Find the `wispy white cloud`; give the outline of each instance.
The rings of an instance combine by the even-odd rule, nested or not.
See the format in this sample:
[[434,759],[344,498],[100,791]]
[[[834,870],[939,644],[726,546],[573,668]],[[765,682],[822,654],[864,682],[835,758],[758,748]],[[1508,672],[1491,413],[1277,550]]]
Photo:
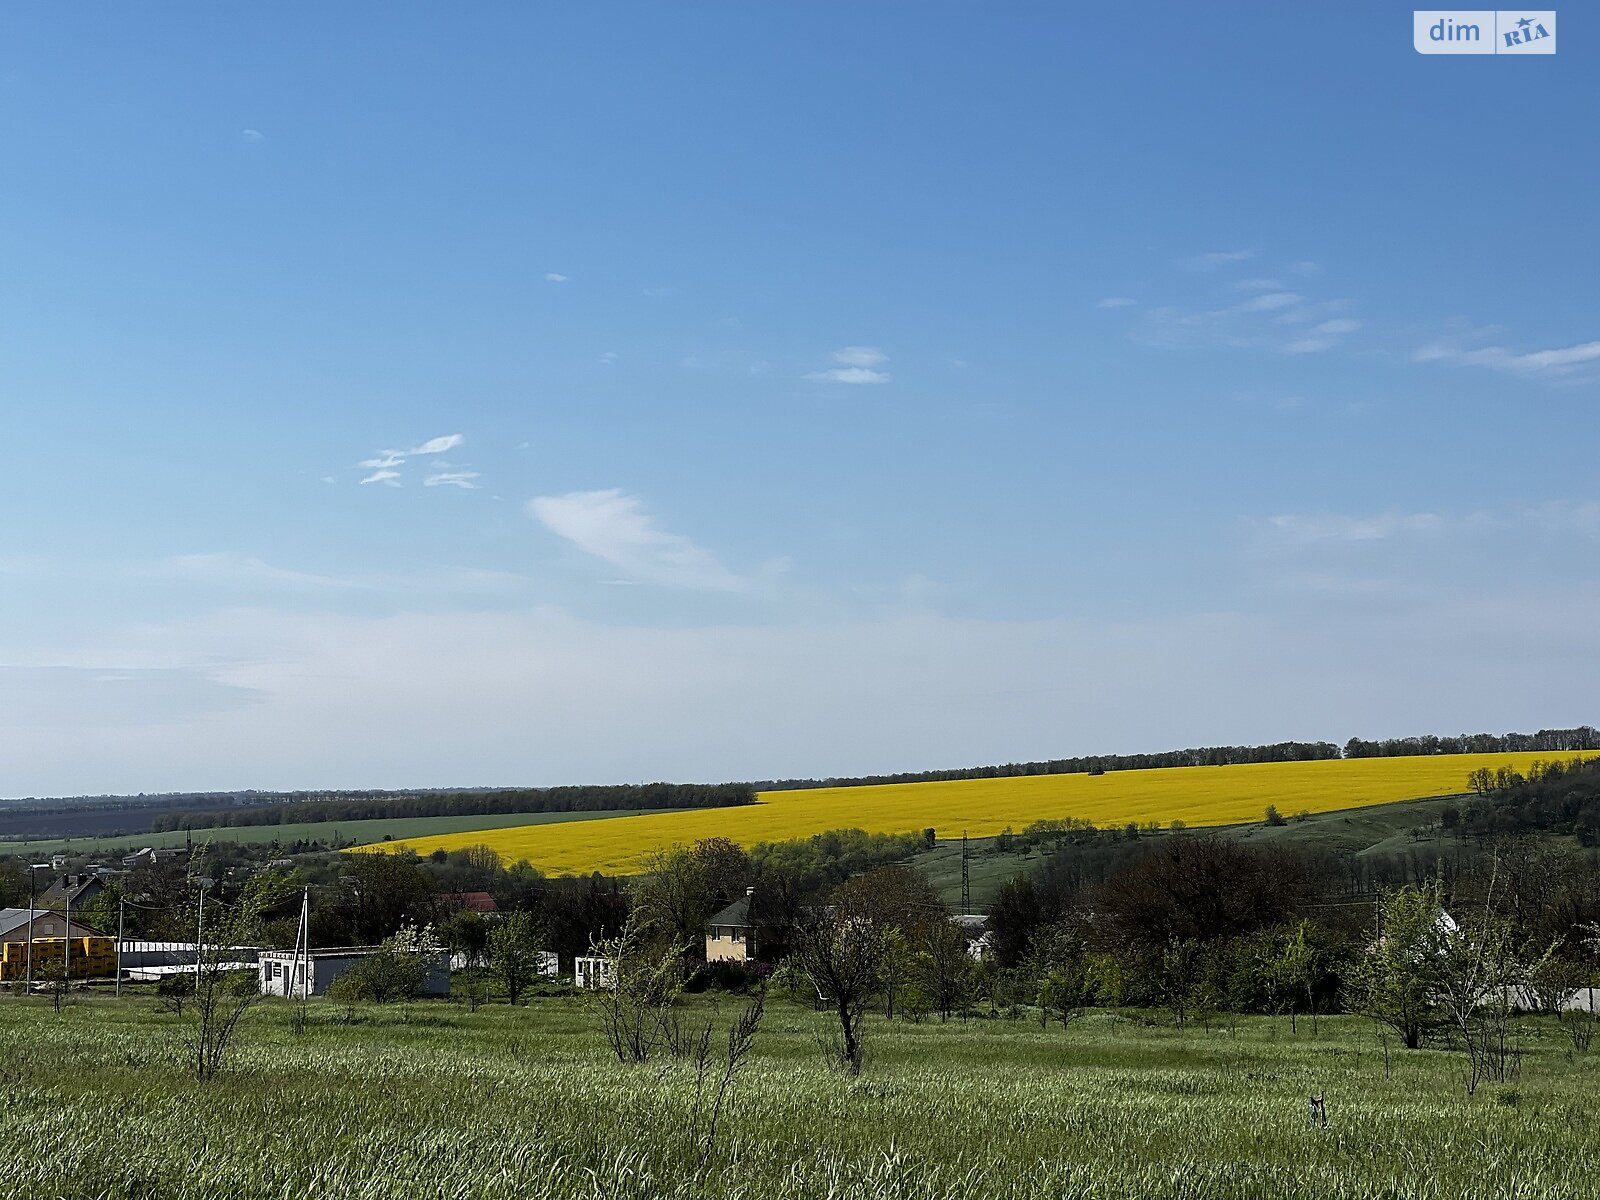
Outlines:
[[1114,296],[1101,299],[1097,303],[1096,307],[1103,309],[1109,309],[1133,306],[1137,303],[1135,299],[1123,296]]
[[294,588],[342,589],[355,586],[354,581],[326,575],[278,567],[252,556],[233,553],[196,553],[168,557],[152,568],[151,573],[163,577],[174,577],[183,581],[230,587],[283,586]]
[[473,471],[444,471],[427,476],[424,480],[424,487],[452,486],[468,490],[475,490],[480,486],[473,481],[480,477],[480,473]]
[[888,356],[876,347],[850,346],[836,351],[830,356],[835,366],[825,370],[809,373],[805,377],[810,380],[850,384],[884,384],[892,381],[892,373],[878,369],[888,362]]
[[638,498],[615,488],[538,497],[528,502],[527,512],[547,529],[587,553],[612,565],[634,580],[694,590],[735,591],[746,589],[750,582],[729,570],[711,553],[684,536],[661,529]]
[[1552,500],[1520,510],[1521,515],[1530,522],[1546,530],[1562,534],[1577,533],[1600,538],[1600,501]]
[[1254,249],[1242,249],[1231,251],[1214,251],[1175,260],[1176,264],[1190,270],[1205,271],[1255,258],[1259,252]]
[[266,140],[265,135],[260,131],[253,128],[245,128],[240,131],[240,139],[247,144],[260,144]]
[[509,571],[484,570],[473,566],[441,566],[403,573],[322,574],[315,571],[298,571],[246,554],[178,554],[152,562],[94,568],[101,576],[135,584],[179,582],[259,594],[263,592],[286,592],[334,597],[356,595],[402,595],[412,602],[420,597],[503,597],[527,588],[531,580]]
[[808,374],[806,379],[847,384],[879,384],[892,382],[892,374],[868,368],[850,367],[848,368],[836,368]]
[[1362,321],[1351,318],[1340,318],[1321,323],[1312,331],[1316,333],[1335,335],[1342,335],[1354,332],[1362,327]]
[[1255,522],[1280,540],[1294,545],[1322,542],[1371,542],[1420,537],[1459,537],[1476,536],[1509,537],[1524,540],[1539,533],[1569,538],[1575,535],[1600,537],[1600,501],[1581,499],[1553,499],[1536,504],[1480,509],[1467,513],[1430,512],[1387,512],[1372,514],[1309,513],[1278,514]]
[[1530,376],[1557,377],[1572,374],[1593,363],[1600,362],[1600,339],[1567,347],[1523,352],[1515,352],[1499,345],[1491,345],[1469,348],[1458,343],[1436,342],[1422,347],[1412,353],[1413,362],[1441,362],[1455,365],[1485,367]]
[[836,351],[832,356],[835,362],[845,366],[867,368],[878,366],[888,362],[888,356],[875,347],[852,346]]
[[1282,347],[1284,353],[1293,354],[1315,353],[1335,348],[1345,336],[1362,328],[1362,322],[1352,318],[1337,318],[1322,322],[1312,328],[1309,333],[1291,340]]
[[415,447],[398,450],[393,449],[380,451],[375,458],[363,460],[358,465],[368,468],[385,469],[399,466],[412,457],[445,453],[463,444],[465,440],[462,434],[452,434],[432,438]]
[[[411,458],[443,454],[464,444],[464,435],[457,433],[433,437],[409,449],[390,449],[379,451],[374,457],[362,460],[357,465],[372,472],[360,480],[360,484],[381,484],[392,487],[402,487],[400,468]],[[424,486],[434,486],[426,480]],[[468,478],[477,478],[475,473]]]
[[[233,711],[250,708],[265,699],[261,693],[219,680],[216,665],[189,668],[56,665],[18,665],[0,663],[0,720],[8,729],[29,730],[29,743],[49,743],[63,731],[114,728],[125,737],[137,738],[140,733],[213,720]],[[82,737],[65,738],[79,756]]]
[[1296,542],[1314,542],[1327,541],[1356,542],[1386,540],[1395,537],[1433,534],[1447,528],[1447,519],[1440,514],[1428,512],[1406,514],[1390,513],[1371,515],[1354,515],[1329,513],[1309,514],[1281,514],[1266,518],[1266,525],[1287,539]]
[[465,440],[462,434],[451,434],[430,439],[419,446],[403,453],[409,456],[427,455],[447,452],[463,444]]
[[[1269,277],[1256,276],[1206,285],[1213,298],[1212,304],[1194,303],[1141,306],[1129,327],[1129,336],[1143,344],[1166,349],[1225,348],[1250,349],[1298,356],[1333,349],[1363,325],[1359,320],[1344,314],[1348,307],[1344,300],[1316,300]],[[1212,254],[1180,262],[1185,266],[1210,270],[1255,257],[1253,250]]]
[[570,281],[570,276],[556,272],[544,272],[544,278],[547,282],[560,284],[565,283]]
[[1236,310],[1240,312],[1264,312],[1275,311],[1295,306],[1301,302],[1302,298],[1299,294],[1289,291],[1271,291],[1257,295],[1237,305]]

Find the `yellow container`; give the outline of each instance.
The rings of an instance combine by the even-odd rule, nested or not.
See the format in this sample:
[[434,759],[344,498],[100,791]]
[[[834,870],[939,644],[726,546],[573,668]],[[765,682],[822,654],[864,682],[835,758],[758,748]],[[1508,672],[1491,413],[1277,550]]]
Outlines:
[[[116,965],[115,940],[109,937],[79,936],[71,939],[70,956],[70,974],[73,979],[107,978],[115,975]],[[67,938],[35,938],[33,945],[33,973],[36,980],[52,972],[59,972],[68,951]],[[5,943],[0,953],[0,981],[11,982],[27,978],[28,946],[26,941]]]

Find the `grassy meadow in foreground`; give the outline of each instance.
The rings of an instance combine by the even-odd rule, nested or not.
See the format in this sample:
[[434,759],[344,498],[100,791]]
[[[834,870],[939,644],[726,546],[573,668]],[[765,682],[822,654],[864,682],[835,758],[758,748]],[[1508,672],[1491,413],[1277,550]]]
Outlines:
[[487,843],[509,862],[525,858],[548,874],[635,874],[651,850],[713,836],[729,837],[743,845],[805,837],[825,830],[855,827],[871,832],[898,833],[933,827],[939,837],[988,836],[1046,818],[1084,818],[1102,827],[1153,821],[1165,826],[1178,819],[1195,828],[1260,820],[1268,803],[1287,816],[1302,810],[1319,813],[1464,792],[1468,773],[1480,767],[1526,771],[1534,760],[1554,757],[1540,752],[1362,759],[1117,771],[1101,775],[1071,774],[764,792],[756,805],[654,814],[564,826],[528,826],[407,839],[406,843],[420,853]]
[[[536,1200],[558,1197],[832,1197],[838,1200],[950,1197],[1248,1200],[1571,1198],[1600,1196],[1594,1161],[1600,1150],[1600,1057],[1571,1055],[1554,1026],[1528,1021],[1529,1048],[1518,1083],[1465,1095],[1460,1054],[1392,1050],[1389,1076],[1373,1026],[1356,1018],[1324,1019],[1319,1036],[1267,1017],[1183,1031],[1132,1014],[1092,1013],[1066,1032],[1024,1020],[869,1024],[870,1060],[859,1081],[826,1069],[813,1040],[826,1019],[785,1001],[774,1001],[698,1183],[692,1141],[693,1069],[678,1060],[619,1067],[581,1000],[546,997],[525,1008],[466,1009],[439,1002],[378,1010],[313,1001],[305,1033],[295,1035],[288,1005],[264,1004],[248,1014],[231,1067],[209,1086],[192,1082],[180,1065],[173,1019],[145,1000],[91,999],[56,1015],[44,1003],[0,1002],[6,1195],[14,1200],[326,1198]],[[1307,1128],[1306,1095],[1325,1091],[1332,1125]],[[711,1016],[712,1002],[699,998],[684,1016]],[[726,999],[715,1019],[726,1025],[736,1002]]]

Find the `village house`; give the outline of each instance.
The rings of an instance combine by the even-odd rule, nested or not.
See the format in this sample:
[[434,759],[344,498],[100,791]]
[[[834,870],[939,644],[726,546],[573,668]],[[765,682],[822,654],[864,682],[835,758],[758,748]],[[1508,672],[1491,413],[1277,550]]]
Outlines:
[[[94,936],[104,936],[99,930],[88,927],[73,918],[69,934],[65,913],[49,911],[40,906],[32,910],[32,932],[35,939]],[[26,907],[0,909],[0,943],[9,942],[27,943],[29,929],[30,909]]]
[[961,928],[967,940],[968,955],[976,962],[988,961],[993,952],[992,935],[988,927],[988,918],[980,914],[958,914],[950,918],[952,922]]
[[156,848],[147,847],[122,858],[123,867],[128,870],[154,866],[160,863],[187,859],[191,852],[188,847]]
[[469,911],[485,915],[495,915],[499,913],[498,905],[487,891],[471,891],[456,893],[446,893],[439,896],[440,907],[448,912]]
[[749,963],[774,961],[787,950],[789,922],[781,916],[768,912],[757,896],[754,888],[747,888],[745,895],[712,916],[709,920],[705,944],[705,956],[708,963],[717,962]]
[[111,880],[112,874],[99,867],[94,867],[85,872],[62,874],[39,894],[38,907],[65,911],[69,907],[73,909],[79,909],[100,894]]

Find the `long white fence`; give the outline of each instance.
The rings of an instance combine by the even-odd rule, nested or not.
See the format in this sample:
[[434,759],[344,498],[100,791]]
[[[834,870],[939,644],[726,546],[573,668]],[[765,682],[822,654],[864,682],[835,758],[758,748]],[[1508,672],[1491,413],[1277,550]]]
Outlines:
[[[119,944],[122,965],[124,969],[194,965],[197,950],[195,943],[124,939]],[[246,964],[255,964],[260,949],[254,947],[228,947],[226,954],[231,961]]]

